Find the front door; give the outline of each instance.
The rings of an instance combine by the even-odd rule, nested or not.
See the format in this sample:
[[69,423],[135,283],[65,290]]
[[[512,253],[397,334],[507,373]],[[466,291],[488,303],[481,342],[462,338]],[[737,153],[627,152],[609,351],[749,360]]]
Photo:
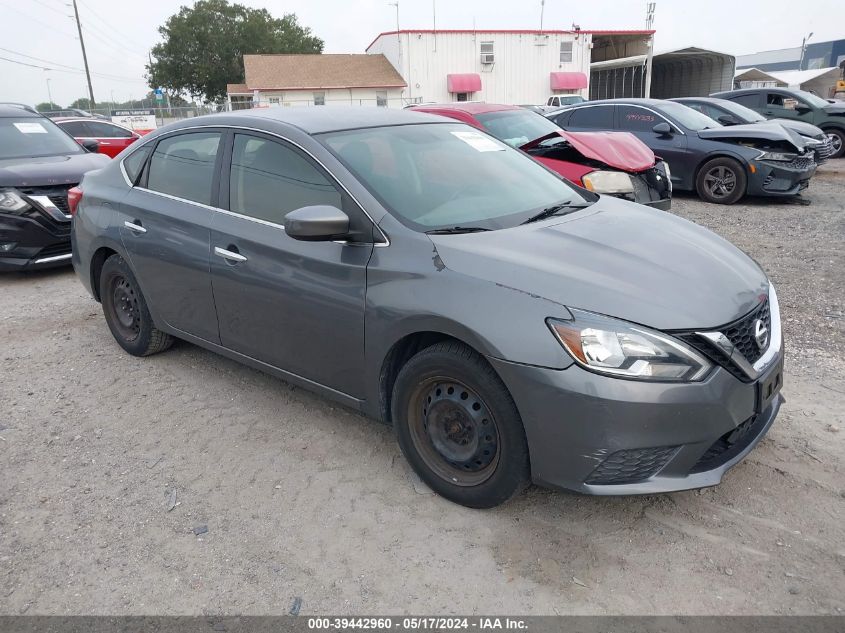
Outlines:
[[92,138],[98,140],[99,146],[98,152],[114,157],[138,139],[140,136],[129,130],[105,121],[92,120],[84,122],[89,130]]
[[[216,214],[211,234],[211,272],[222,346],[354,397],[364,396],[364,319],[367,264],[372,252],[372,226],[362,227],[362,222],[369,222],[333,179],[301,150],[274,137],[257,134],[235,133],[227,150],[220,193],[220,205],[230,211]],[[284,233],[284,215],[292,210],[311,205],[331,205],[345,210],[357,232],[367,234],[366,239],[351,243],[297,241]]]
[[[159,141],[140,175],[139,180],[119,206],[118,223],[122,240],[141,288],[154,315],[173,328],[212,342],[220,341],[209,272],[210,258],[210,224],[215,212],[212,208],[214,174],[219,167],[221,132],[204,131],[167,136]],[[132,163],[133,153],[126,161]]]
[[[684,189],[689,189],[692,185],[692,166],[687,148],[687,139],[683,131],[659,114],[651,110],[637,106],[627,105],[616,105],[616,130],[631,132],[641,140],[659,157],[668,163],[671,171],[673,184]],[[672,134],[662,135],[654,132],[653,128],[660,123],[669,123],[672,129]]]

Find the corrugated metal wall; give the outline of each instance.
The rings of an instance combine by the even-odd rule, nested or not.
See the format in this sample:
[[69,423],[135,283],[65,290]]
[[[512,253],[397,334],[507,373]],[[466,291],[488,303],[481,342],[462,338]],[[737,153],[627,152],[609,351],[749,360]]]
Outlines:
[[640,65],[600,70],[593,70],[590,77],[589,96],[591,100],[618,98],[644,97],[645,65]]
[[664,61],[659,55],[654,58],[651,88],[651,98],[666,98],[690,96],[707,96],[715,92],[733,89],[734,58],[711,53],[702,53],[681,58],[670,55]]

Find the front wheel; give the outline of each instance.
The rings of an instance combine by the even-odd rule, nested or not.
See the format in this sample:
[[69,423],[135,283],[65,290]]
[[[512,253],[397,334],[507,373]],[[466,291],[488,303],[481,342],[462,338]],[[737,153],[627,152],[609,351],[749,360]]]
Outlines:
[[517,408],[501,379],[483,358],[465,345],[455,342],[438,343],[421,351],[403,366],[394,385],[391,407],[393,423],[400,447],[413,469],[435,492],[456,503],[475,508],[489,508],[503,503],[524,489],[530,482],[529,454],[523,426]]
[[830,158],[839,158],[845,155],[845,131],[837,129],[828,129],[824,131],[831,141],[831,146],[832,152]]
[[739,200],[745,195],[747,183],[747,177],[744,169],[740,163],[733,159],[725,157],[717,157],[707,162],[700,168],[696,181],[696,189],[699,196],[705,201],[718,204],[733,204]]
[[163,351],[171,346],[173,341],[172,337],[156,328],[147,307],[146,301],[131,270],[125,260],[120,255],[113,255],[104,262],[100,277],[100,295],[105,319],[115,339],[124,350],[135,356],[146,356]]

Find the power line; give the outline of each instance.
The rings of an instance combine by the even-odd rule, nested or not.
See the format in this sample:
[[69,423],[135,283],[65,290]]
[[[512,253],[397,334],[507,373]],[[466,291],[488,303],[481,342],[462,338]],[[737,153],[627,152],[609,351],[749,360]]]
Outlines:
[[146,52],[147,47],[143,46],[133,39],[127,36],[120,30],[110,24],[88,5],[83,0],[79,0],[80,4],[90,11],[92,17],[96,18],[100,23],[110,30],[121,36],[139,50],[143,48]]
[[[84,74],[84,69],[72,67],[58,68],[39,65],[12,59],[0,55],[0,60],[47,71],[62,72],[73,74]],[[92,73],[92,75],[105,79],[117,81],[132,82],[141,82],[146,83],[144,78],[139,78],[135,79],[133,78],[110,75],[99,73]],[[8,51],[8,49],[0,49],[1,50],[10,52],[21,55],[12,51]]]

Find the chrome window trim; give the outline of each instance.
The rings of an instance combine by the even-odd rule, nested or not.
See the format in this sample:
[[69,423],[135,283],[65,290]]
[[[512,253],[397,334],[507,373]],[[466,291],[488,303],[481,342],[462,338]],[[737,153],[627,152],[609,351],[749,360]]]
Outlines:
[[752,380],[756,380],[771,367],[781,354],[782,348],[782,330],[778,298],[773,284],[769,283],[769,304],[771,327],[769,344],[763,355],[753,364],[749,363],[722,332],[715,331],[707,332],[696,332],[696,334],[704,338],[710,342],[729,359],[733,362]]
[[[628,103],[614,103],[612,104],[599,104],[579,105],[562,108],[561,112],[569,110],[570,111],[574,111],[579,109],[595,107],[603,107],[624,106],[643,109],[652,113],[659,117],[670,125],[682,135],[687,135],[679,126],[668,119],[665,116],[649,107],[644,105]],[[615,129],[612,131],[626,131],[628,130]]]
[[[223,213],[284,230],[284,226],[282,225],[212,206],[134,185],[130,182],[123,163],[137,151],[146,146],[148,142],[152,143],[164,138],[191,130],[215,128],[225,130],[243,130],[272,136],[290,144],[302,151],[324,169],[334,182],[342,188],[369,220],[385,241],[381,243],[377,242],[366,242],[377,247],[385,247],[390,246],[390,239],[355,196],[349,190],[332,172],[324,163],[299,143],[277,133],[252,127],[221,124],[184,127],[170,131],[140,144],[136,143],[132,152],[119,162],[120,169],[126,184],[130,187],[169,198],[174,200],[191,204],[214,211]],[[346,241],[337,241],[336,243],[342,244]]]

